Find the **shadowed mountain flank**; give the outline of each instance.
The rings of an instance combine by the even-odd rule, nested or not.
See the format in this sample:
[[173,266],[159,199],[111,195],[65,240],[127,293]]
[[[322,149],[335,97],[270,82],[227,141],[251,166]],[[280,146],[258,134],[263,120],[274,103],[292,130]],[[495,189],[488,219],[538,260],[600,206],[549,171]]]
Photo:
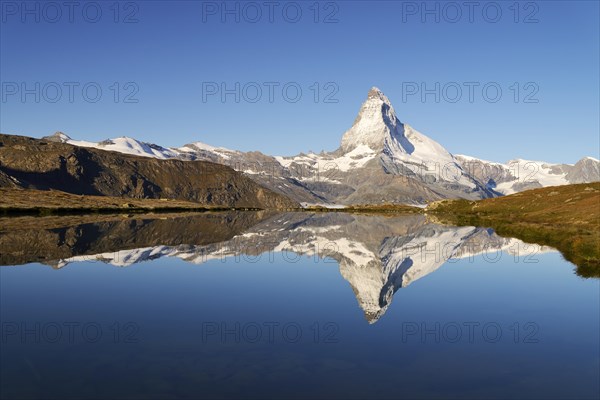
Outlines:
[[75,194],[117,196],[128,198],[159,198],[191,201],[204,205],[262,208],[289,208],[298,207],[297,203],[260,185],[238,172],[226,166],[204,161],[163,160],[75,146],[58,142],[8,135],[0,135],[0,187],[16,187],[46,190],[53,189]]

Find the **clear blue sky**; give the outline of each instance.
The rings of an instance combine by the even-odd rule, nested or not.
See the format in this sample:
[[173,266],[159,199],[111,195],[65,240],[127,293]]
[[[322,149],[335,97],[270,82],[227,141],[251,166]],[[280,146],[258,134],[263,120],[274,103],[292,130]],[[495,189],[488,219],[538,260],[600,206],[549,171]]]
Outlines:
[[[79,139],[96,140],[125,135],[167,146],[177,146],[194,141],[243,150],[258,150],[271,154],[293,155],[306,150],[337,149],[342,134],[350,127],[371,85],[380,87],[390,98],[400,119],[443,144],[450,151],[498,161],[520,158],[573,163],[584,155],[599,156],[599,9],[597,1],[544,1],[519,3],[517,16],[513,2],[479,2],[470,19],[469,9],[461,5],[461,16],[443,2],[427,2],[429,8],[439,7],[439,23],[433,14],[423,14],[422,2],[387,2],[357,1],[320,3],[316,24],[313,2],[278,2],[270,23],[268,7],[260,0],[261,16],[244,3],[229,2],[228,8],[240,7],[238,24],[234,15],[220,15],[221,2],[157,1],[122,2],[115,8],[113,1],[99,1],[83,10],[84,1],[73,10],[72,22],[68,7],[62,5],[61,16],[43,2],[27,2],[34,14],[23,14],[23,3],[2,1],[1,54],[2,106],[0,128],[1,132],[39,137],[59,130]],[[225,83],[231,89],[238,82],[248,90],[238,104],[231,93],[222,102],[219,95],[207,95],[205,82]],[[302,90],[302,97],[296,103],[284,100],[282,85],[295,81]],[[440,82],[440,102],[430,93],[423,102],[419,94],[408,95],[413,83],[433,89]],[[87,101],[81,88],[91,81],[103,90],[99,101],[92,103],[95,85],[88,85]],[[271,103],[266,82],[279,82]],[[123,97],[137,88],[136,103],[125,103]],[[324,102],[324,96],[336,89],[337,104]],[[258,102],[250,102],[256,95],[254,81],[264,88]],[[465,82],[477,82],[472,103]],[[314,101],[314,81],[320,86],[320,99]],[[70,103],[68,81],[77,83]],[[119,82],[119,99],[115,103],[113,82]],[[494,104],[495,87],[502,88],[502,97]],[[40,83],[40,102],[35,103],[36,82]],[[34,92],[21,97],[22,83]],[[489,82],[488,100],[483,96],[482,87]],[[98,4],[103,14],[92,24]],[[297,4],[303,15],[294,23]],[[462,86],[462,96],[457,99],[456,85]],[[61,86],[61,97],[54,103],[57,96],[56,86]],[[520,89],[515,103],[515,81]],[[503,14],[496,19],[496,4]],[[137,23],[122,23],[128,16]],[[525,99],[537,99],[538,103],[526,103]],[[292,85],[288,97],[296,96]],[[333,23],[322,22],[327,16]]]

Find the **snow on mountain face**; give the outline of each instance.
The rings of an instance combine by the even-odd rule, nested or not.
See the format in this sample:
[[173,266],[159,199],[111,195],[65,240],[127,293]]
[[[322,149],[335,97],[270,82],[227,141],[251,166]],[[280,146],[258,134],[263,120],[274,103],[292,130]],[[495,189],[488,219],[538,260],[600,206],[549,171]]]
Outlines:
[[348,152],[360,145],[365,145],[375,151],[383,151],[386,146],[394,148],[395,152],[400,153],[411,153],[414,149],[401,132],[401,125],[396,115],[395,111],[388,98],[378,89],[374,87],[369,92],[366,100],[362,105],[352,127],[343,135],[341,143],[341,148],[344,152]]
[[431,162],[454,162],[452,155],[444,149],[441,145],[415,130],[409,126],[400,122],[390,101],[378,88],[374,87],[369,91],[367,99],[363,104],[352,126],[342,137],[341,148],[344,152],[348,152],[360,145],[366,145],[375,152],[384,153],[398,160],[416,162],[424,161]]
[[230,158],[234,154],[243,154],[240,152],[211,146],[200,142],[196,142],[177,148],[167,148],[154,144],[140,141],[133,138],[124,136],[99,142],[82,141],[74,140],[62,132],[58,132],[53,135],[45,138],[49,140],[58,141],[72,145],[122,153],[138,156],[162,159],[169,159],[174,158],[186,160],[202,160],[211,161],[219,163]]
[[135,139],[127,137],[121,137],[113,139],[109,139],[98,143],[85,141],[78,141],[70,139],[65,142],[77,146],[94,148],[102,150],[113,151],[131,155],[163,159],[174,158],[178,157],[178,153],[170,149],[167,149],[160,146],[139,141]]
[[347,152],[342,154],[332,153],[316,154],[314,153],[304,154],[292,157],[275,156],[274,158],[285,168],[292,169],[296,166],[301,166],[307,171],[311,169],[324,171],[331,170],[330,174],[306,173],[297,177],[301,180],[331,180],[335,181],[335,172],[350,172],[362,167],[371,160],[375,159],[378,153],[366,144],[359,144]]
[[435,163],[442,165],[456,165],[456,161],[452,155],[439,144],[406,124],[400,122],[390,101],[378,88],[373,87],[369,92],[367,99],[363,104],[353,125],[343,136],[341,146],[342,152],[348,152],[360,145],[364,145],[376,152],[389,157],[392,161],[410,163],[414,165],[431,166]]
[[42,139],[84,147],[116,152],[138,156],[155,158],[159,159],[178,158],[179,154],[176,150],[169,149],[153,144],[144,142],[131,138],[125,136],[113,139],[108,139],[101,142],[94,142],[73,140],[67,135],[61,132],[57,132],[52,135],[44,137]]
[[171,149],[181,155],[189,155],[195,157],[205,158],[208,160],[215,157],[218,159],[227,160],[232,158],[232,155],[239,154],[240,152],[224,148],[211,146],[207,144],[200,142],[194,142],[178,148]]
[[475,180],[465,172],[455,158],[441,145],[398,119],[395,111],[388,98],[377,88],[373,87],[369,92],[367,99],[363,104],[353,125],[343,136],[340,150],[345,153],[354,150],[358,146],[366,146],[380,156],[383,165],[387,172],[392,174],[413,176],[429,185],[439,186],[439,182],[445,182],[444,189],[448,191],[448,184],[460,186],[463,192],[479,191],[482,198],[490,195],[485,193]]

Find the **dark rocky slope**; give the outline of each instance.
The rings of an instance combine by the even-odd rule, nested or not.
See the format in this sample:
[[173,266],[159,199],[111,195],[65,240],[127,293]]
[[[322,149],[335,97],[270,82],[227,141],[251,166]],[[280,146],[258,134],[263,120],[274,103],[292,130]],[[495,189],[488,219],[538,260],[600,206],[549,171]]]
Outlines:
[[226,166],[204,161],[161,160],[75,146],[67,144],[18,136],[0,134],[0,187],[16,187],[45,190],[52,189],[76,194],[91,195],[119,196],[133,198],[164,198],[191,201],[206,205],[234,207],[272,208],[293,208],[299,206],[296,202],[261,186],[243,175]]

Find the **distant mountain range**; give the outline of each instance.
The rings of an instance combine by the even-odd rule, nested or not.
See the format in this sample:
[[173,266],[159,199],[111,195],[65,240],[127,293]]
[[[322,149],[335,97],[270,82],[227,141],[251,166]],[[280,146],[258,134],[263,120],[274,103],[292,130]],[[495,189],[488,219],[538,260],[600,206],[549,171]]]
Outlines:
[[193,142],[182,147],[168,148],[127,137],[106,140],[98,143],[74,140],[60,132],[43,139],[80,146],[158,159],[201,160],[226,165],[240,172],[266,188],[304,204],[371,204],[389,202],[423,205],[428,202],[445,198],[462,198],[474,200],[508,194],[539,187],[600,181],[600,160],[590,157],[583,158],[575,164],[554,164],[537,161],[513,160],[503,164],[462,155],[452,155],[443,146],[399,120],[389,99],[377,88],[371,88],[351,128],[343,135],[340,147],[332,152],[300,154],[292,157],[269,156],[257,151],[245,152],[210,146],[201,142]]

